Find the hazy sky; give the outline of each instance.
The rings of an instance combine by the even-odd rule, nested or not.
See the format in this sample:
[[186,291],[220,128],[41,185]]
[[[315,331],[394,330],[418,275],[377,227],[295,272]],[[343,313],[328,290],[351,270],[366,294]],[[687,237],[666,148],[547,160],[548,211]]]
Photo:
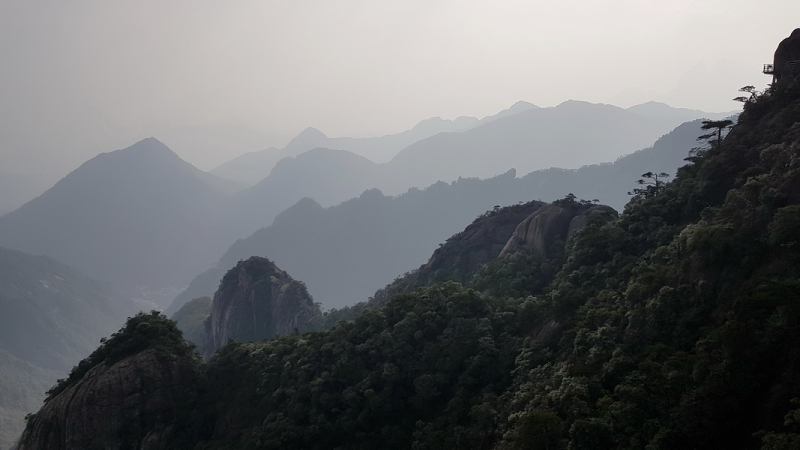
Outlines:
[[706,0],[573,0],[569,1],[495,0],[314,1],[306,0],[112,0],[0,0],[0,172],[68,171],[100,152],[121,148],[152,134],[172,147],[181,157],[206,170],[244,152],[283,144],[307,126],[315,126],[330,136],[373,136],[401,131],[430,116],[491,115],[521,99],[546,107],[571,99],[626,105],[657,99],[677,106],[716,111],[736,109],[736,89],[748,83],[763,88],[771,80],[760,72],[762,63],[770,62],[777,43],[800,25],[800,2],[793,0]]

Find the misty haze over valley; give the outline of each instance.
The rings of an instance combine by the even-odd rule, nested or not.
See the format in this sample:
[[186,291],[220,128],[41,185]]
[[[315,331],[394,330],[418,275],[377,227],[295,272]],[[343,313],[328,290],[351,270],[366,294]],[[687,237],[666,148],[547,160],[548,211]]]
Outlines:
[[800,33],[800,6],[773,0],[755,10],[743,1],[550,5],[512,0],[362,3],[140,2],[57,4],[11,0],[0,5],[0,280],[0,450],[125,448],[279,449],[390,448],[563,449],[796,448],[800,447],[798,333],[800,194]]

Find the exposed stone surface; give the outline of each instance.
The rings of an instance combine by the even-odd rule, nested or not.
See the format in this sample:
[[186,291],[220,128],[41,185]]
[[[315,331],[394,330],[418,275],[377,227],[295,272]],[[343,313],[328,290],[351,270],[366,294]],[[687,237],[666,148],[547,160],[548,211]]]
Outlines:
[[183,406],[186,382],[194,377],[193,366],[185,359],[172,355],[164,355],[151,348],[135,355],[127,357],[109,366],[104,363],[99,364],[88,371],[82,379],[48,401],[35,416],[31,418],[20,441],[18,450],[166,450],[175,429],[176,408]]
[[[787,69],[787,63],[794,61],[800,61],[800,28],[793,30],[790,36],[783,40],[779,45],[774,55],[774,76],[776,81],[780,80],[783,76],[788,74],[784,73]],[[800,71],[800,67],[794,67],[792,74],[796,74]]]
[[[543,202],[534,201],[521,205],[516,205],[505,208],[495,213],[491,212],[477,219],[462,232],[455,235],[434,252],[429,261],[416,272],[417,284],[435,282],[439,278],[445,278],[465,282],[469,276],[482,265],[498,257],[504,246],[515,230],[519,222],[544,206]],[[439,273],[447,276],[437,277]]]
[[550,204],[537,210],[520,223],[500,253],[499,257],[510,256],[521,252],[545,259],[553,252],[555,246],[563,246],[569,237],[584,226],[589,218],[594,217],[604,220],[611,220],[617,217],[617,213],[613,208],[602,205],[585,205],[581,203],[574,203],[565,205]]
[[498,208],[488,212],[477,218],[461,232],[452,236],[435,251],[427,263],[376,292],[370,305],[376,306],[384,303],[397,294],[408,291],[417,286],[445,280],[453,280],[465,283],[481,265],[497,258],[519,223],[531,214],[547,204],[539,201],[532,201],[527,203]]
[[281,334],[307,330],[313,317],[319,314],[319,310],[315,305],[304,284],[291,278],[288,274],[266,258],[252,257],[245,261],[241,261],[224,276],[212,303],[210,317],[205,321],[204,348],[206,354],[211,354],[231,339],[242,342],[269,339]]
[[376,292],[372,300],[363,307],[372,308],[382,305],[395,295],[413,290],[418,286],[451,279],[466,284],[481,266],[497,258],[523,253],[545,259],[562,249],[568,238],[585,226],[588,220],[594,217],[607,222],[618,217],[617,212],[609,206],[588,204],[580,202],[558,202],[551,204],[537,201],[495,209],[479,217],[463,231],[451,237],[435,251],[428,262]]

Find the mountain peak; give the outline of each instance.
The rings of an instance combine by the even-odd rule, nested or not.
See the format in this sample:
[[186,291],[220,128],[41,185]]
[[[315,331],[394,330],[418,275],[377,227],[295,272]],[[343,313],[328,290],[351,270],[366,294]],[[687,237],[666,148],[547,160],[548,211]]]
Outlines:
[[122,149],[102,153],[93,159],[106,161],[123,159],[128,160],[132,158],[141,161],[150,160],[154,158],[159,158],[163,160],[171,160],[173,161],[180,160],[179,156],[163,143],[154,137],[148,137]]
[[510,107],[508,109],[509,112],[520,112],[525,111],[531,109],[538,109],[539,107],[532,103],[525,101],[520,100],[515,103]]
[[316,141],[327,139],[327,137],[324,133],[317,129],[313,127],[308,127],[305,129],[294,138],[290,141],[289,145],[310,142],[318,142]]
[[434,116],[427,119],[424,119],[417,123],[412,129],[415,130],[427,129],[427,128],[440,126],[439,124],[446,121],[444,119],[438,116]]
[[556,108],[561,107],[571,107],[581,105],[593,105],[593,104],[587,101],[569,99],[557,105]]
[[325,146],[328,140],[328,137],[318,129],[312,127],[308,127],[290,141],[284,149],[284,151],[289,150],[287,155],[295,155],[299,153],[315,147]]
[[121,150],[130,151],[167,151],[171,152],[173,151],[162,142],[156,138],[151,136],[143,139]]

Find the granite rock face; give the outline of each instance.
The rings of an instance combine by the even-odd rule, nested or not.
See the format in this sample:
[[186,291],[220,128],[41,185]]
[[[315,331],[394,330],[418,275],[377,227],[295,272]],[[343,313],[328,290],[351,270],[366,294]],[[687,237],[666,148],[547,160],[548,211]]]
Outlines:
[[481,215],[462,231],[452,236],[433,253],[427,263],[397,279],[385,287],[377,291],[370,303],[371,307],[382,305],[395,295],[413,290],[415,287],[451,279],[465,284],[481,266],[497,258],[521,221],[547,204],[540,201],[532,201],[527,203],[508,206],[502,208],[498,207]]
[[462,232],[450,239],[434,252],[427,264],[423,265],[415,274],[416,278],[415,284],[423,284],[437,281],[437,274],[446,273],[448,279],[465,282],[472,273],[482,265],[498,257],[500,253],[520,222],[547,204],[537,201],[524,204],[511,206],[495,212],[490,212],[477,219]]
[[308,330],[312,319],[320,313],[304,284],[291,278],[288,274],[266,258],[252,257],[245,261],[241,261],[224,276],[213,299],[210,316],[205,323],[204,338],[204,351],[208,356],[227,343],[231,339],[242,342],[269,339],[281,334]]
[[597,218],[604,221],[609,221],[617,218],[617,213],[613,208],[603,205],[587,205],[580,203],[574,203],[563,205],[551,204],[540,208],[520,223],[500,253],[499,257],[511,256],[521,252],[545,259],[556,250],[556,246],[563,248],[567,240],[576,232],[585,226],[589,218]]
[[195,378],[194,367],[188,359],[160,353],[153,349],[149,349],[122,359],[111,365],[99,364],[90,369],[82,379],[48,401],[36,415],[32,416],[20,441],[18,450],[166,450],[170,447],[176,428],[176,412],[187,400],[186,383]]
[[783,40],[778,46],[774,55],[774,76],[776,81],[780,81],[785,76],[793,76],[800,73],[800,67],[797,63],[800,59],[800,28],[793,30],[790,36]]
[[526,203],[501,208],[497,207],[479,217],[463,231],[451,237],[435,251],[427,263],[397,279],[385,287],[377,291],[369,303],[369,307],[376,307],[384,304],[395,295],[408,292],[419,286],[449,280],[467,283],[482,266],[498,258],[520,254],[531,255],[540,259],[552,258],[563,251],[566,241],[592,218],[608,221],[618,218],[617,212],[609,206],[573,201],[565,201],[548,204],[537,200]]

